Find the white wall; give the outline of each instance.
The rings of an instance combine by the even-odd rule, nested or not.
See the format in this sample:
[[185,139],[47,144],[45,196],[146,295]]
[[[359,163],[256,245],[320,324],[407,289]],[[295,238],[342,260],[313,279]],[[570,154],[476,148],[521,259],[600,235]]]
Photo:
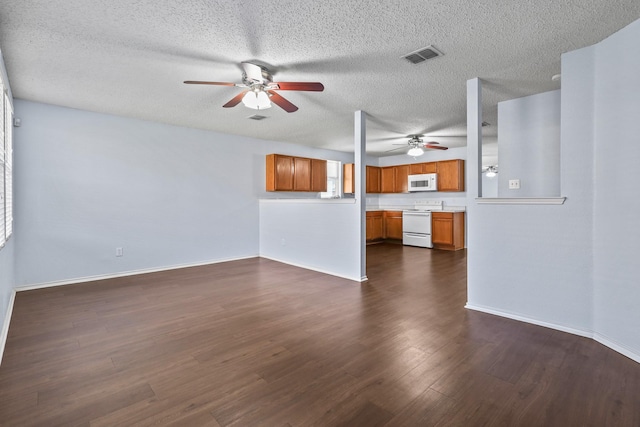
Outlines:
[[482,175],[482,197],[487,197],[489,198],[494,197],[498,197],[498,186],[499,174],[493,177],[487,177],[485,172]]
[[637,217],[640,210],[640,198],[631,196],[639,194],[640,168],[640,20],[598,44],[592,53],[595,58],[595,164],[594,309],[596,332],[599,338],[620,346],[640,355],[640,270],[637,265],[640,252],[640,222]]
[[[560,195],[560,91],[557,90],[498,103],[498,151],[500,158],[500,166],[498,178],[498,197],[539,197]],[[508,189],[508,181],[512,179],[519,179],[521,188],[512,190]]]
[[[475,202],[476,195],[469,193],[467,209],[469,229],[468,254],[468,303],[470,307],[528,320],[587,335],[592,332],[592,287],[593,267],[592,263],[593,187],[593,139],[584,123],[593,119],[591,88],[593,84],[593,63],[588,48],[563,55],[562,64],[563,83],[562,92],[561,168],[562,194],[568,196],[565,204],[560,206],[482,205]],[[501,153],[500,176],[504,164]]]
[[640,179],[640,149],[638,145],[640,106],[638,99],[640,67],[640,21],[636,21],[600,44],[564,54],[562,59],[561,140],[561,193],[568,198],[562,206],[530,206],[480,205],[474,202],[474,194],[468,198],[469,245],[468,256],[468,307],[551,326],[592,337],[640,362],[640,311],[637,306],[640,296],[636,258],[640,248],[640,229],[635,213],[640,206],[640,200],[628,197],[637,192],[634,183]]
[[[16,115],[22,119],[22,126],[15,131],[16,208],[15,285],[23,286],[145,270],[259,255],[259,198],[269,196],[264,187],[265,165],[264,155],[271,152],[352,161],[353,155],[275,142],[178,127],[24,101],[16,100]],[[123,247],[124,257],[115,257],[115,247]]]
[[360,248],[357,230],[359,209],[354,199],[326,202],[303,200],[260,200],[260,254],[264,257],[358,281],[362,279],[359,268]]
[[360,178],[364,173],[366,131],[366,112],[356,111],[354,115],[354,153],[349,161],[345,158],[344,162],[355,162],[354,177],[356,188],[354,197],[338,200],[260,200],[260,250],[261,256],[358,281],[366,280],[365,221],[365,208],[362,198],[364,186]]

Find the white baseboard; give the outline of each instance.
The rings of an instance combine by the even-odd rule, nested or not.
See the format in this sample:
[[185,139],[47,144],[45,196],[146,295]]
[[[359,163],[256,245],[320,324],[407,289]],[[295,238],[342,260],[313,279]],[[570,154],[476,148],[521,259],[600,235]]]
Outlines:
[[17,291],[13,290],[10,297],[8,306],[7,310],[0,334],[0,364],[1,364],[6,343],[8,336],[9,327],[13,309],[15,301],[16,292]]
[[640,363],[640,354],[626,347],[615,342],[607,337],[602,335],[598,333],[595,333],[593,338],[598,342],[625,356],[638,363]]
[[176,265],[154,268],[135,270],[117,273],[82,277],[67,280],[39,283],[16,287],[15,290],[19,292],[23,291],[47,288],[101,280],[123,277],[157,272],[208,265],[253,258],[257,258],[259,255],[252,255],[250,256],[212,260],[194,263]]
[[466,303],[465,308],[511,319],[541,326],[560,331],[565,332],[584,337],[593,338],[594,336],[592,331],[583,330],[538,320],[538,319],[531,318],[513,313],[503,311],[481,306]]
[[507,318],[553,329],[592,339],[609,348],[625,356],[640,364],[640,354],[622,345],[599,333],[590,331],[573,328],[562,325],[554,324],[523,316],[490,308],[466,303],[465,308]]
[[265,256],[260,254],[260,257],[281,263],[317,272],[358,282],[363,282],[368,280],[367,276],[360,277],[360,278],[337,274],[333,272],[304,265],[287,261],[273,257]]

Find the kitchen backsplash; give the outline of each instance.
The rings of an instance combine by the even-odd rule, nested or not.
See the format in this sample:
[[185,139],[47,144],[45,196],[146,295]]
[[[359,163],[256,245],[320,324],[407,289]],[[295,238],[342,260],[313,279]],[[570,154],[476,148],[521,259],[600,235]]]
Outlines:
[[425,197],[424,193],[419,194],[389,194],[367,195],[366,200],[367,207],[382,207],[389,206],[400,207],[404,206],[409,207],[413,207],[417,202],[427,200],[438,200],[442,201],[445,208],[455,206],[455,207],[466,206],[466,197],[465,193],[457,197]]

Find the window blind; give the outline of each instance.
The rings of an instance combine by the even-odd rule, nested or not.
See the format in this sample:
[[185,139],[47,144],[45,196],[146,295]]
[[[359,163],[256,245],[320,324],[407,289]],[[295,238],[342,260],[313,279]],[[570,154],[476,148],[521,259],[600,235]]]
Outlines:
[[5,216],[4,220],[5,224],[5,241],[12,235],[13,227],[13,192],[12,177],[13,141],[12,135],[13,129],[13,125],[12,121],[13,115],[13,109],[7,92],[5,92],[4,99],[4,130],[5,152],[4,172],[5,196]]
[[2,93],[2,99],[0,102],[0,247],[4,246],[7,240],[12,234],[13,221],[12,208],[13,202],[12,179],[12,121],[13,113],[10,98],[0,77],[0,93]]

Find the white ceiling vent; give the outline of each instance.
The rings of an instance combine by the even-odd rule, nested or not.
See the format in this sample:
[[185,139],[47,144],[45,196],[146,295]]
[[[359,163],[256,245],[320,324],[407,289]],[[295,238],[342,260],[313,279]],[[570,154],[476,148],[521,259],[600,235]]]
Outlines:
[[431,45],[420,49],[403,56],[403,57],[413,64],[417,64],[425,61],[439,56],[443,56],[444,54]]
[[255,114],[253,115],[248,117],[248,119],[259,121],[268,118],[268,116],[258,115],[259,114]]

